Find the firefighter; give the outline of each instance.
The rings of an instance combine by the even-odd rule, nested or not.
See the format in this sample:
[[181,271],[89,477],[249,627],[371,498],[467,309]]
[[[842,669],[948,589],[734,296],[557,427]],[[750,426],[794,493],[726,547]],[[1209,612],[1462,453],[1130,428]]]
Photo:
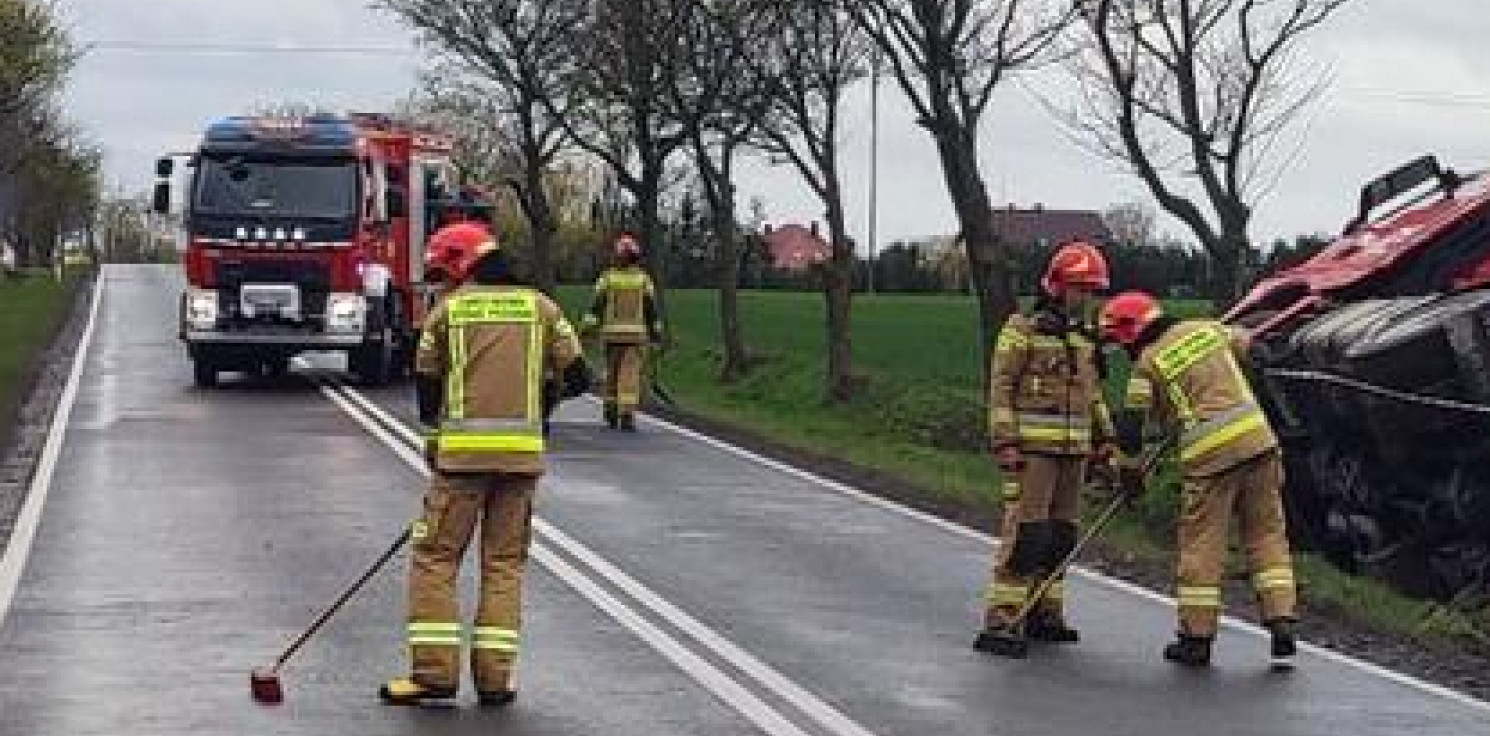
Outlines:
[[[1114,296],[1101,311],[1103,336],[1124,346],[1135,363],[1129,390],[1129,409],[1140,415],[1124,417],[1123,424],[1141,427],[1143,413],[1155,417],[1164,430],[1176,434],[1183,494],[1178,522],[1178,560],[1177,573],[1178,639],[1163,650],[1165,659],[1187,666],[1208,666],[1219,617],[1230,520],[1235,513],[1264,621],[1271,634],[1272,664],[1279,669],[1290,668],[1297,649],[1294,636],[1296,592],[1281,498],[1283,472],[1279,443],[1241,368],[1249,337],[1245,331],[1208,320],[1179,320],[1166,316],[1156,298],[1137,291]],[[1142,443],[1142,430],[1124,432],[1125,459]]]
[[655,305],[655,286],[641,266],[641,246],[631,234],[622,234],[614,243],[614,265],[603,272],[597,281],[591,309],[584,317],[582,324],[587,334],[598,331],[605,355],[607,370],[604,400],[604,416],[608,427],[634,431],[634,414],[640,401],[647,344],[655,347],[662,344],[663,326]]
[[1014,620],[1037,584],[1052,573],[1078,539],[1079,499],[1089,460],[1105,460],[1111,453],[1111,422],[1101,391],[1101,354],[1089,318],[1094,293],[1108,287],[1108,267],[1102,253],[1090,243],[1075,240],[1061,247],[1052,257],[1042,281],[1042,291],[1030,314],[1013,314],[1000,331],[992,356],[989,396],[991,448],[1003,476],[1004,518],[1000,544],[987,594],[984,627],[974,647],[996,654],[1022,653],[1026,641],[1075,642],[1081,637],[1065,618],[1063,581],[1056,581],[1023,621]]
[[431,266],[460,286],[433,308],[421,337],[415,366],[419,419],[426,428],[426,456],[433,472],[420,517],[412,525],[407,634],[412,664],[410,675],[385,683],[379,693],[386,703],[407,704],[455,697],[459,687],[464,626],[460,620],[457,581],[464,550],[480,528],[480,599],[471,636],[470,664],[481,705],[504,706],[515,698],[513,670],[520,646],[521,589],[527,554],[533,494],[545,469],[540,388],[546,366],[563,378],[563,397],[574,397],[589,389],[590,378],[576,335],[559,308],[542,293],[516,284],[507,258],[486,226],[468,222],[444,227],[431,238]]

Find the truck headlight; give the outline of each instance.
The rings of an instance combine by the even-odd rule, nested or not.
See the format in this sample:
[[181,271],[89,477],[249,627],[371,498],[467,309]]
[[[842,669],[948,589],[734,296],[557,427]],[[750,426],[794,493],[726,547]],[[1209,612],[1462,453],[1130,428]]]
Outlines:
[[216,291],[194,289],[187,292],[184,306],[186,323],[190,328],[200,330],[210,330],[216,327],[219,315],[219,298]]
[[366,301],[362,295],[358,294],[337,293],[329,295],[326,308],[326,329],[330,332],[359,333],[364,330],[366,314]]

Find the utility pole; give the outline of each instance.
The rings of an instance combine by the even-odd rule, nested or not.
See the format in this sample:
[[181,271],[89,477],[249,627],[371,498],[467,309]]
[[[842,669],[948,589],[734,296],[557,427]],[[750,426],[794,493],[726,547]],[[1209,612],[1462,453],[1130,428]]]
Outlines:
[[875,279],[877,263],[877,220],[878,210],[877,187],[878,155],[879,84],[881,53],[880,48],[875,44],[871,73],[870,150],[870,164],[868,214],[868,221],[867,225],[869,254],[866,284],[868,293],[873,294],[875,290]]

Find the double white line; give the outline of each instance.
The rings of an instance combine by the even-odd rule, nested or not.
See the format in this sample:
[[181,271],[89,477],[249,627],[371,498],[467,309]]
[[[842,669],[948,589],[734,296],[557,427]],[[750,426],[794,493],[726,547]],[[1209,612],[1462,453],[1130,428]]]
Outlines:
[[[809,736],[817,732],[840,736],[875,736],[872,732],[670,602],[541,517],[534,519],[533,555],[536,561],[699,683],[711,693],[771,736]],[[417,472],[427,476],[429,472],[421,451],[420,435],[355,390],[327,378],[317,378],[322,393]],[[745,683],[768,693],[774,705]],[[705,651],[729,669],[700,655]],[[781,706],[789,706],[789,716]]]

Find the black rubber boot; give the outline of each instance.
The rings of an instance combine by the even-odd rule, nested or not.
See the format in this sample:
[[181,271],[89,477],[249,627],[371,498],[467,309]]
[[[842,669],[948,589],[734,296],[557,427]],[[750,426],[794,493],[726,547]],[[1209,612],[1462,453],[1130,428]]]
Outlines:
[[1266,626],[1271,635],[1270,656],[1270,664],[1272,669],[1278,671],[1289,671],[1294,669],[1297,650],[1293,621],[1280,618],[1267,622]]
[[1211,657],[1212,638],[1192,636],[1180,633],[1176,641],[1167,645],[1163,652],[1164,659],[1182,665],[1192,667],[1206,667],[1210,665]]
[[502,690],[500,691],[486,691],[478,692],[478,704],[485,707],[506,707],[515,701],[516,697],[516,692],[511,690]]
[[1045,612],[1035,611],[1030,614],[1026,628],[1026,633],[1029,640],[1051,643],[1075,643],[1080,641],[1080,635],[1079,631],[1069,626],[1060,615],[1052,612]]
[[632,432],[636,432],[635,418],[633,413],[629,412],[620,413],[618,424],[620,429],[624,431]]
[[604,407],[604,417],[606,425],[610,428],[615,429],[618,425],[618,412],[617,408],[614,404],[608,403]]
[[1029,642],[1024,633],[1013,627],[989,627],[980,632],[974,643],[974,649],[998,656],[1014,658],[1025,658],[1028,654]]

